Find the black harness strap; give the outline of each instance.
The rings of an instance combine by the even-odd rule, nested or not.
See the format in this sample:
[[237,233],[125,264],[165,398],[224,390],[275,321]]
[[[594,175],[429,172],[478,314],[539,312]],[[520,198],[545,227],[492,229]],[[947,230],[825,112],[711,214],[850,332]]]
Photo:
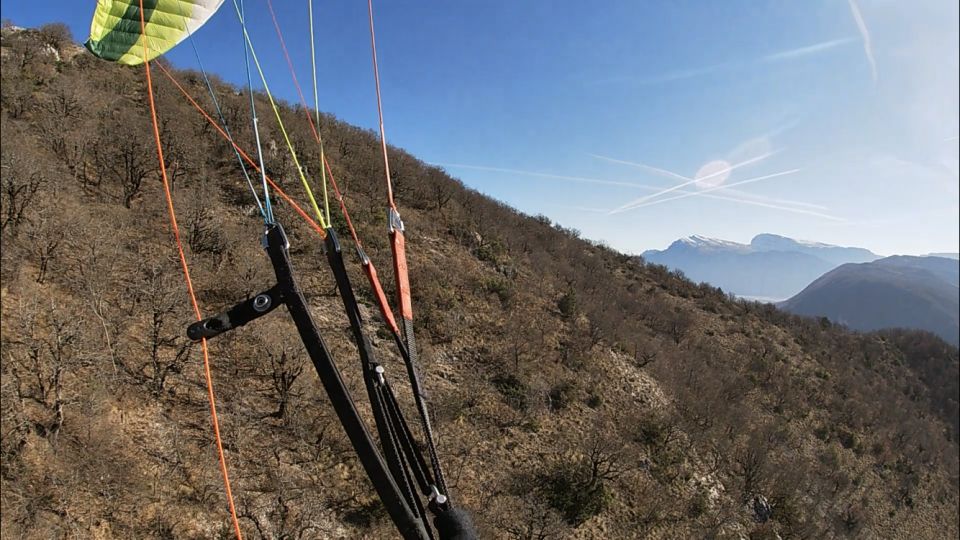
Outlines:
[[[388,416],[390,420],[388,436],[392,439],[393,446],[405,450],[398,457],[398,463],[403,475],[403,481],[409,486],[414,486],[414,480],[411,475],[411,467],[406,458],[406,449],[403,445],[401,437],[398,431],[396,423],[393,418]],[[386,403],[387,399],[384,393],[384,388],[387,384],[385,379],[381,378],[377,385],[377,391],[379,395],[379,399],[381,403]],[[413,503],[420,515],[426,516],[426,512],[420,498],[414,496]],[[432,532],[428,526],[427,530],[432,536]]]
[[[403,470],[404,481],[410,486],[414,486],[414,476],[411,471],[413,468],[408,450],[404,443],[404,440],[396,420],[393,416],[391,408],[387,406],[386,411],[390,420],[390,436],[393,437],[393,444],[398,448],[402,449],[403,453],[400,454],[401,466]],[[385,379],[378,386],[377,390],[380,394],[380,400],[387,404],[387,398],[385,390],[388,384]],[[426,516],[427,514],[420,497],[415,497],[414,503],[421,515]],[[427,527],[427,532],[434,533]]]
[[[385,507],[403,537],[408,540],[423,540],[431,538],[422,520],[416,516],[394,479],[359,415],[331,354],[315,325],[304,297],[296,282],[288,251],[288,240],[281,226],[275,223],[267,226],[264,243],[275,272],[277,284],[268,291],[271,300],[281,300],[286,305],[321,381],[361,463]],[[188,336],[211,337],[246,323],[264,314],[281,302],[275,301],[265,310],[257,312],[256,305],[258,296],[236,306],[224,314],[195,323],[188,328]]]
[[395,340],[403,358],[413,393],[415,402],[429,453],[436,484],[441,494],[447,497],[447,501],[449,505],[449,495],[435,443],[435,440],[426,403],[427,397],[422,387],[417,369],[418,355],[414,334],[412,321],[402,318],[403,330],[406,337],[405,343],[399,335],[394,334]]
[[410,485],[392,426],[387,414],[387,408],[382,395],[378,390],[378,378],[383,375],[376,372],[377,365],[373,349],[362,327],[362,316],[344,263],[340,246],[336,233],[332,228],[328,228],[325,242],[328,261],[334,276],[360,357],[363,376],[384,455],[388,466],[407,503],[418,518],[424,515],[418,512],[419,503]]
[[237,305],[223,313],[188,326],[187,335],[191,340],[198,341],[204,338],[212,338],[222,333],[242,326],[270,312],[285,301],[279,284],[266,291],[257,295],[249,300]]
[[410,464],[422,494],[429,497],[435,497],[439,493],[433,493],[435,484],[430,475],[430,471],[422,453],[416,445],[409,426],[403,416],[396,398],[389,384],[383,384],[384,399],[389,416],[399,439],[400,445],[404,452],[406,459]]

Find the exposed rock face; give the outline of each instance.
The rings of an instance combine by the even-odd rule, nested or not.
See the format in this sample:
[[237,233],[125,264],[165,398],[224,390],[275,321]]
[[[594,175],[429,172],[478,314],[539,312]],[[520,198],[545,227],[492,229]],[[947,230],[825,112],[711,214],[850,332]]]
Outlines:
[[757,523],[765,523],[769,521],[773,513],[773,508],[764,495],[755,495],[752,500],[750,506],[752,513],[752,519]]

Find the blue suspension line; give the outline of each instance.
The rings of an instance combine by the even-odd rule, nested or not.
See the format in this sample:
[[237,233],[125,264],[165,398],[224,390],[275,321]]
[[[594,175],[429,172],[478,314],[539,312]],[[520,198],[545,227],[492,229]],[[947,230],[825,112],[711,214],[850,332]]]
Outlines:
[[[239,4],[240,18],[244,39],[244,54],[247,83],[255,138],[263,188],[267,223],[274,223],[274,217],[269,194],[269,188],[267,182],[261,142],[258,125],[258,121],[255,104],[249,60],[249,56],[247,38],[247,31],[245,21],[244,1],[240,0]],[[236,7],[236,0],[233,0]]]
[[[191,30],[189,29],[189,25],[185,23],[185,27],[188,37],[190,43],[209,94],[215,107],[217,114],[241,168],[247,184],[250,188],[261,215],[268,224],[270,221],[258,195],[249,174],[245,163],[239,152],[214,90],[205,70]],[[178,7],[183,15],[182,6],[178,0]]]

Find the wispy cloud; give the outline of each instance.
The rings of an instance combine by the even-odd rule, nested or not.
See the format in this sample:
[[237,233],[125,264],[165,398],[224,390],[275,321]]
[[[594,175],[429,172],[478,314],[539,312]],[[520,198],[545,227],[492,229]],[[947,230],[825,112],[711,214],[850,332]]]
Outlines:
[[856,40],[853,36],[844,38],[826,41],[820,43],[783,51],[767,55],[761,58],[760,61],[765,62],[775,62],[789,60],[820,53],[852,42]]
[[960,136],[952,136],[954,137],[949,137],[943,140],[946,142],[950,142],[960,140]]
[[[641,85],[652,85],[684,80],[694,78],[743,66],[743,62],[728,62],[713,65],[670,72],[657,76],[646,78],[639,81]],[[635,80],[635,77],[621,77],[619,81],[626,81]],[[619,79],[611,79],[605,82],[618,82]]]
[[[775,150],[735,164],[702,177],[690,179],[682,183],[661,190],[655,193],[639,198],[627,203],[616,209],[611,213],[616,213],[642,204],[650,200],[696,183],[701,183],[712,178],[728,174],[734,170],[763,160],[779,152],[779,150]],[[704,193],[710,190],[703,190]]]
[[[722,185],[704,189],[701,193],[709,193],[737,186],[749,184],[797,173],[802,169],[799,168],[773,173],[736,182],[727,186]],[[621,210],[617,209],[610,211],[611,214],[618,213],[623,211],[636,209],[651,206],[662,203],[696,196],[700,194],[695,192],[690,192],[669,197],[650,201]]]
[[857,0],[848,0],[849,6],[858,28],[860,32],[866,57],[870,65],[873,82],[876,84],[878,77],[877,67],[873,51],[873,48],[870,34],[857,2]]
[[[615,209],[608,213],[611,214],[652,206],[663,203],[678,200],[695,196],[702,196],[708,192],[724,190],[736,186],[759,182],[796,173],[802,169],[792,169],[789,170],[753,178],[734,183],[727,186],[718,186],[706,189],[702,192],[689,192],[683,193],[670,197],[659,199],[635,206],[622,210]],[[795,213],[810,215],[836,221],[846,221],[839,217],[812,210],[807,210],[759,202],[754,205],[768,208]],[[747,202],[736,198],[737,202]]]

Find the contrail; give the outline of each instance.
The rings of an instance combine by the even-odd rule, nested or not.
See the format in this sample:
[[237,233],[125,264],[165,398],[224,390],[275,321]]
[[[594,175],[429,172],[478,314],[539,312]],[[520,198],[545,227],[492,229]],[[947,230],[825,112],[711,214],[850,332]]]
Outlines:
[[774,62],[797,58],[825,51],[854,41],[857,38],[851,37],[847,37],[823,42],[807,46],[770,54],[761,58],[762,62]]
[[802,169],[797,168],[789,170],[762,176],[749,179],[738,182],[725,186],[723,185],[705,189],[699,193],[695,192],[690,192],[667,198],[643,203],[625,205],[610,211],[609,214],[615,214],[630,210],[670,201],[696,196],[702,193],[708,193],[715,191],[752,183],[796,173]]
[[651,77],[633,76],[629,75],[610,77],[591,81],[587,81],[587,85],[600,85],[635,82],[640,85],[653,85],[673,82],[697,77],[738,67],[745,64],[738,62],[726,62],[723,63],[668,72],[660,75]]
[[854,38],[847,37],[799,47],[773,53],[757,58],[746,60],[723,62],[711,65],[678,70],[665,73],[655,76],[644,78],[640,76],[620,76],[590,81],[586,84],[599,85],[629,82],[635,82],[641,85],[651,85],[662,84],[694,78],[719,72],[745,68],[760,63],[782,62],[820,53],[851,42]]
[[608,210],[603,208],[589,207],[578,206],[570,205],[548,204],[547,206],[557,208],[582,212],[607,214]]
[[851,11],[859,30],[863,41],[864,50],[868,61],[870,65],[873,82],[876,83],[878,78],[877,68],[870,35],[864,19],[857,3],[857,0],[848,0]]
[[[771,156],[779,152],[781,150],[775,150],[730,166],[727,168],[710,174],[700,178],[690,179],[685,182],[662,190],[656,193],[645,196],[625,204],[616,209],[614,213],[642,204],[652,199],[677,190],[695,183],[702,182],[711,178],[726,174],[738,168],[758,162]],[[710,190],[703,190],[705,192]]]
[[585,177],[568,176],[555,174],[487,166],[450,163],[426,163],[429,165],[439,167],[444,167],[496,172],[500,172],[546,178],[563,180],[593,184],[626,187],[655,190],[660,188],[642,184]]
[[[779,210],[794,213],[814,216],[845,223],[846,219],[813,210],[808,210],[800,208],[784,206],[757,201],[750,201],[739,199],[725,197],[717,195],[708,194],[704,197],[731,201],[767,208]],[[668,199],[653,201],[647,205],[651,205],[670,200],[675,198],[668,198]]]
[[[632,166],[649,171],[655,174],[684,182],[688,182],[695,179],[668,170],[652,166],[639,162],[635,162],[617,159],[611,157],[590,153],[587,154],[590,156],[602,160]],[[798,206],[823,210],[827,210],[826,206],[799,201],[774,198],[733,189],[729,189],[726,193],[755,200],[758,200],[774,204],[778,204]],[[723,200],[737,200],[732,197],[724,197]]]
[[[430,165],[435,166],[496,172],[500,172],[583,183],[628,187],[656,191],[662,188],[637,183],[623,182],[592,178],[568,176],[546,173],[505,168],[462,164],[427,163]],[[811,211],[772,204],[768,202],[740,199],[723,195],[707,193],[701,191],[693,192],[680,190],[679,193],[713,199],[739,203],[747,205],[772,208],[803,214],[821,215]],[[608,214],[610,210],[588,207],[570,208],[591,212]],[[815,208],[826,209],[815,205],[807,205]]]
[[611,157],[590,153],[588,155],[595,158],[610,162],[632,166],[646,170],[647,170],[656,174],[684,182],[690,181],[690,178],[668,170],[651,166],[643,163],[616,159]]
[[827,210],[828,206],[787,199],[783,199],[755,194],[735,189],[730,189],[725,192],[745,198],[743,200],[750,200],[774,204],[791,206],[808,208],[822,210]]
[[[731,202],[794,213],[817,216],[837,221],[844,221],[844,219],[826,214],[817,211],[779,205],[758,201],[745,200],[721,195],[686,192],[680,191],[686,196],[696,195],[706,198]],[[605,214],[609,214],[609,209],[605,208],[550,204],[550,206],[558,208],[590,213]],[[649,204],[651,205],[660,202],[659,200]],[[664,200],[672,200],[672,197]]]

